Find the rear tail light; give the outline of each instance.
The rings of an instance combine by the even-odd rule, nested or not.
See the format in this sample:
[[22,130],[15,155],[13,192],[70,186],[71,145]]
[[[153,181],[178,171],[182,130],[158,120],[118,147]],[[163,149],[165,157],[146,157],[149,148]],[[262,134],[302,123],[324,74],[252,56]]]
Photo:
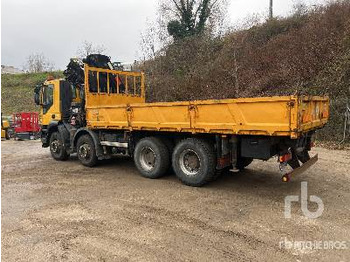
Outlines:
[[287,154],[279,156],[279,162],[282,163],[287,162],[292,159],[292,155],[291,153],[287,153]]

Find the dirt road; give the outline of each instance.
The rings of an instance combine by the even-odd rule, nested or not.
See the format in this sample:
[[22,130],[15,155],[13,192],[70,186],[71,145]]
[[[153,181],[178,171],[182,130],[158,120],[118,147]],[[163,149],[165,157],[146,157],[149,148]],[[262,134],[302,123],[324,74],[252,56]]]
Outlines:
[[[48,149],[42,149],[40,142],[24,142],[6,141],[1,143],[2,154],[2,257],[4,261],[161,261],[350,261],[350,194],[349,190],[350,174],[350,151],[332,151],[318,148],[314,152],[319,152],[320,160],[312,169],[286,185],[281,182],[276,159],[268,162],[254,161],[245,172],[226,175],[202,188],[193,188],[182,185],[172,174],[161,179],[149,180],[141,177],[130,159],[119,159],[105,162],[93,169],[82,167],[74,156],[68,162],[57,162],[51,158]],[[300,203],[292,204],[291,219],[284,218],[284,200],[287,195],[300,195],[301,181],[308,181],[308,194],[318,196],[324,203],[324,213],[317,219],[306,218],[301,211]],[[318,205],[309,203],[309,211],[315,211]],[[294,241],[312,241],[311,245]]]

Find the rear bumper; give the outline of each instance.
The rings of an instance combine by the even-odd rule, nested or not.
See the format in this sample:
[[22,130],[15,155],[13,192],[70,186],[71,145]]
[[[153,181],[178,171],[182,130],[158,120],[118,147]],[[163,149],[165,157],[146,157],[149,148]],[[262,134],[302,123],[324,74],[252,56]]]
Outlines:
[[318,154],[315,155],[315,156],[311,158],[301,166],[295,169],[291,172],[284,175],[283,174],[282,181],[284,182],[288,182],[290,181],[292,176],[300,175],[301,174],[307,170],[318,161]]

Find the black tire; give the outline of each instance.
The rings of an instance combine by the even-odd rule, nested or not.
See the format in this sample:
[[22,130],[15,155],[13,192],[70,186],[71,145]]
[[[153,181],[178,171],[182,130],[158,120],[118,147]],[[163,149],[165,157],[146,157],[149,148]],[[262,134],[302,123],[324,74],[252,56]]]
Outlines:
[[96,165],[98,161],[96,154],[95,145],[93,140],[91,136],[89,135],[84,135],[78,138],[77,145],[76,149],[78,158],[83,165],[88,167],[92,167]]
[[69,157],[69,155],[65,149],[63,145],[63,142],[60,134],[58,133],[60,132],[53,132],[50,137],[50,151],[52,156],[55,160],[64,161],[68,159]]
[[169,157],[171,161],[171,156],[174,149],[174,142],[170,139],[166,137],[162,137],[160,138],[161,140],[166,146],[169,152],[169,156],[170,155]]
[[243,170],[252,163],[253,159],[253,158],[244,157],[240,157],[237,159],[236,168],[242,171]]
[[8,130],[5,130],[5,139],[7,140],[11,139],[10,138]]
[[300,167],[300,163],[299,163],[297,155],[294,149],[292,149],[292,159],[291,159],[287,162],[290,167],[294,169],[298,168]]
[[166,137],[162,137],[160,138],[162,141],[166,146],[168,150],[169,154],[169,167],[166,173],[167,174],[174,174],[174,173],[171,163],[172,159],[171,161],[172,154],[174,150],[174,142],[170,139]]
[[187,185],[197,187],[201,186],[213,180],[215,176],[216,172],[216,157],[213,146],[207,142],[202,140],[193,138],[189,138],[184,140],[177,144],[174,150],[172,158],[172,162],[173,168],[177,176],[181,182]]
[[143,177],[154,179],[158,178],[164,175],[169,170],[170,164],[170,160],[169,151],[167,147],[160,138],[152,137],[148,137],[140,140],[136,145],[134,153],[134,161],[137,168]]
[[303,150],[301,153],[297,154],[298,160],[300,160],[303,164],[307,162],[309,159],[310,161],[310,156],[308,151],[307,150]]

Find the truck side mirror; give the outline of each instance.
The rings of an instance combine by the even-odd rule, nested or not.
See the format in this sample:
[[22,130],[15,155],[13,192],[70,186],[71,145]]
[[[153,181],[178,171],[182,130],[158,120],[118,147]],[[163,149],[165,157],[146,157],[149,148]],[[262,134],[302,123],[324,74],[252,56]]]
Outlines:
[[42,105],[41,100],[41,85],[37,85],[34,90],[34,101],[36,105]]
[[39,94],[35,93],[34,96],[34,101],[36,105],[40,105],[40,98]]

